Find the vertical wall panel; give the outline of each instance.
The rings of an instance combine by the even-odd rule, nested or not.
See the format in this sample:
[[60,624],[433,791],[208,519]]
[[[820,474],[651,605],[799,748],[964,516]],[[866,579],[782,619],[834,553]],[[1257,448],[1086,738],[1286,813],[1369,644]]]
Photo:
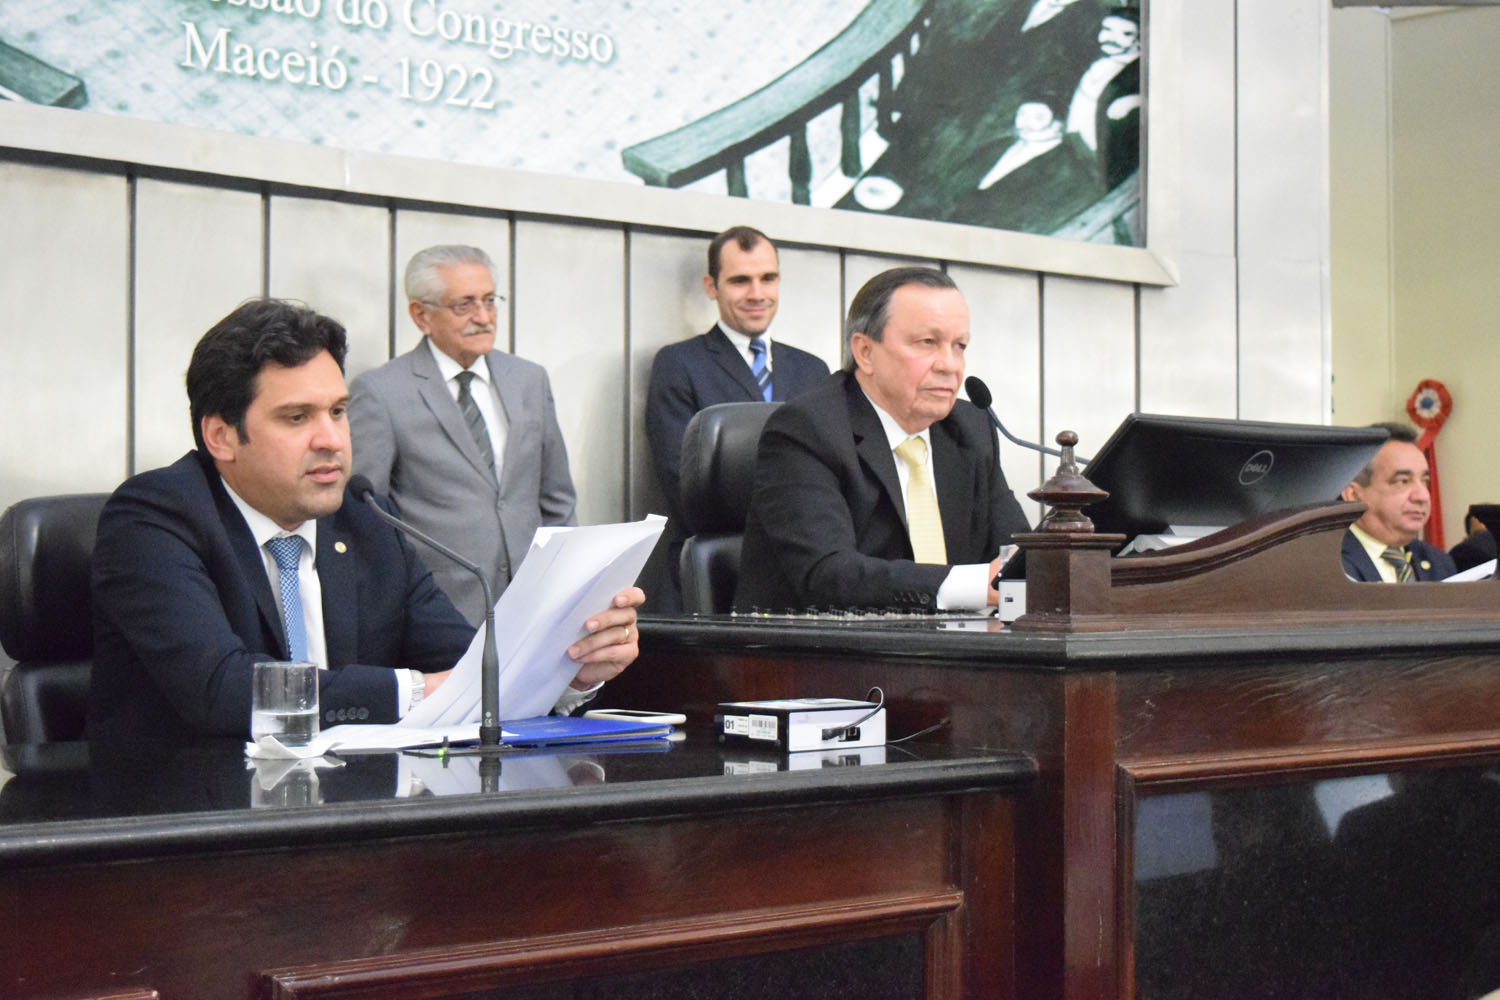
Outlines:
[[845,310],[840,310],[840,254],[834,250],[786,247],[779,250],[782,278],[778,314],[771,329],[774,337],[808,351],[823,359],[831,369],[836,369],[842,364],[842,323]]
[[1326,44],[1328,4],[1312,0],[1242,0],[1238,3],[1239,233],[1240,417],[1327,420],[1329,391],[1327,271],[1328,237]]
[[1169,288],[1140,288],[1140,409],[1145,412],[1236,418],[1237,369],[1236,356],[1235,263],[1233,257],[1185,253],[1178,260],[1181,284]]
[[579,523],[603,523],[626,518],[626,444],[630,431],[625,426],[625,330],[624,235],[616,227],[573,225],[525,220],[517,223],[515,237],[515,353],[543,364],[549,371],[579,499]]
[[1046,278],[1042,286],[1044,411],[1042,435],[1050,442],[1064,428],[1078,432],[1080,453],[1092,456],[1128,413],[1134,410],[1136,373],[1134,296],[1132,286],[1069,278]]
[[511,340],[509,297],[510,245],[510,228],[508,219],[489,215],[482,216],[400,209],[395,214],[395,245],[391,291],[394,340],[392,356],[408,352],[422,335],[409,316],[408,305],[402,282],[406,266],[412,256],[420,250],[439,244],[465,244],[483,249],[495,263],[496,293],[506,296],[507,302],[500,307],[496,317],[496,344],[500,350],[510,350]]
[[[1268,260],[1241,272],[1242,324],[1254,326],[1255,337],[1242,332],[1240,352],[1240,419],[1325,423],[1327,372],[1323,338],[1312,328],[1311,315],[1323,301],[1325,271],[1309,262]],[[1245,324],[1245,313],[1254,312],[1254,324]]]
[[850,305],[860,289],[869,279],[888,269],[904,266],[923,266],[936,267],[940,265],[937,261],[860,253],[846,253],[843,260],[844,282],[844,296],[840,312],[840,316],[847,316]]
[[[1019,438],[1035,443],[1041,441],[1039,282],[1035,275],[956,265],[949,272],[964,294],[971,313],[971,338],[966,360],[967,374],[981,378],[994,396],[994,409],[1008,430]],[[1039,453],[1022,448],[1002,438],[1000,442],[1002,464],[1009,484],[1034,525],[1039,518],[1040,507],[1025,494],[1038,485],[1055,465],[1055,460],[1043,461]]]
[[1235,36],[1235,0],[1187,0],[1181,6],[1181,91],[1179,97],[1180,149],[1148,149],[1149,166],[1154,167],[1158,157],[1179,156],[1180,189],[1160,192],[1160,196],[1176,200],[1180,218],[1182,252],[1234,256],[1236,231],[1236,195]]
[[128,188],[122,176],[0,162],[0,293],[9,306],[0,334],[0,400],[4,400],[6,431],[0,435],[0,509],[28,496],[62,492],[112,490],[126,471],[128,320]]
[[345,370],[349,379],[387,360],[390,335],[390,213],[382,208],[312,198],[274,196],[270,206],[270,294],[304,301],[311,307],[340,321],[348,331],[350,347]]
[[204,333],[243,300],[259,295],[263,287],[263,201],[256,193],[142,178],[136,188],[136,252],[138,260],[151,263],[137,271],[135,303],[135,470],[149,469],[172,462],[194,445],[183,378],[194,346]]
[[640,233],[631,236],[629,247],[629,308],[630,452],[630,517],[638,518],[648,513],[667,513],[667,507],[655,475],[645,430],[644,417],[651,366],[660,347],[705,332],[717,319],[715,304],[704,295],[700,279],[706,268],[706,237]]

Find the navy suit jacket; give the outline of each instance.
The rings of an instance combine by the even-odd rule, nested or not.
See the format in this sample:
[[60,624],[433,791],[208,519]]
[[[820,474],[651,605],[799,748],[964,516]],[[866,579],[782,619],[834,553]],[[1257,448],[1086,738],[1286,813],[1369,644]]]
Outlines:
[[[195,734],[248,736],[253,662],[288,657],[289,651],[260,550],[212,464],[192,451],[171,466],[134,476],[116,490],[101,514],[93,562],[94,663],[86,726],[89,738],[178,738]],[[321,586],[329,670],[320,672],[320,707],[324,726],[341,721],[395,722],[397,718],[397,686],[391,666],[430,672],[449,669],[466,649],[475,632],[440,591],[410,545],[363,504],[347,494],[339,511],[318,520],[316,563]]]
[[[1438,581],[1454,574],[1457,570],[1451,555],[1417,538],[1407,546],[1410,553],[1414,578],[1419,581]],[[1346,530],[1341,543],[1341,559],[1345,575],[1359,582],[1383,582],[1375,565],[1355,535]]]
[[[763,401],[763,396],[744,358],[717,324],[707,333],[661,348],[654,359],[646,406],[646,426],[656,473],[674,519],[680,524],[682,515],[679,488],[682,437],[690,420],[699,410],[721,403]],[[821,382],[830,373],[826,364],[815,355],[773,339],[771,357],[773,401],[790,400]]]
[[[755,482],[745,533],[735,605],[738,610],[786,611],[814,608],[880,608],[931,609],[950,566],[915,563],[904,519],[905,504],[889,443],[876,412],[853,376],[841,371],[799,399],[777,409],[768,420],[760,441]],[[996,437],[985,413],[966,401],[958,401],[947,418],[931,426],[932,456],[947,555],[952,565],[990,562],[1013,533],[1027,530],[1028,524],[1001,471]]]

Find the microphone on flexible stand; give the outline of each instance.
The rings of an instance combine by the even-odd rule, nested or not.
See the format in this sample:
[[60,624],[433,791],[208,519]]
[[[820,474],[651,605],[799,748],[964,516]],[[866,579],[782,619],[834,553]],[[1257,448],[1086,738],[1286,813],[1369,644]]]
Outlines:
[[364,475],[354,475],[348,481],[348,489],[355,497],[364,501],[385,522],[437,551],[468,570],[478,578],[482,589],[486,615],[481,667],[481,705],[480,746],[482,750],[500,748],[501,727],[498,717],[498,663],[495,645],[494,624],[494,606],[489,585],[484,575],[476,565],[449,548],[381,508],[377,502],[371,482]]
[[[1011,434],[1000,421],[992,406],[993,397],[991,392],[983,381],[976,376],[970,376],[965,379],[964,387],[972,403],[986,411],[994,425],[1004,437],[1016,445],[1048,455],[1061,458],[1063,454],[1058,450],[1022,440]],[[1089,459],[1074,454],[1074,460],[1081,465],[1087,464]]]

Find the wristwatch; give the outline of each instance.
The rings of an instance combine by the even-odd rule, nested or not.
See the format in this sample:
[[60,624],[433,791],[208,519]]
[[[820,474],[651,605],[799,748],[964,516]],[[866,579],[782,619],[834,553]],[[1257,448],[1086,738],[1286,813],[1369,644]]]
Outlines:
[[411,678],[411,687],[408,711],[415,708],[425,698],[425,676],[422,672],[415,670],[409,671]]

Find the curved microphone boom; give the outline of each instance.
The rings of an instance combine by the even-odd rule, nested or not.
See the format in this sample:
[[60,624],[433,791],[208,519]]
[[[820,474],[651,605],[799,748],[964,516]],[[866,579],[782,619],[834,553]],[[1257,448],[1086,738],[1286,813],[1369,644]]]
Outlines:
[[[992,406],[993,396],[985,383],[976,376],[970,376],[965,379],[964,387],[972,403],[986,411],[995,427],[1006,439],[1019,446],[1048,455],[1061,458],[1063,454],[1057,450],[1019,439],[1009,432],[1000,421]],[[1080,464],[1086,464],[1089,460],[1075,454],[1074,459]]]
[[377,503],[371,482],[364,475],[354,475],[349,479],[348,490],[357,498],[364,501],[385,522],[430,547],[470,571],[480,580],[486,610],[485,637],[483,644],[481,667],[481,708],[480,747],[496,747],[500,745],[501,729],[498,717],[498,666],[494,630],[494,606],[488,582],[478,566],[429,536],[386,511]]

